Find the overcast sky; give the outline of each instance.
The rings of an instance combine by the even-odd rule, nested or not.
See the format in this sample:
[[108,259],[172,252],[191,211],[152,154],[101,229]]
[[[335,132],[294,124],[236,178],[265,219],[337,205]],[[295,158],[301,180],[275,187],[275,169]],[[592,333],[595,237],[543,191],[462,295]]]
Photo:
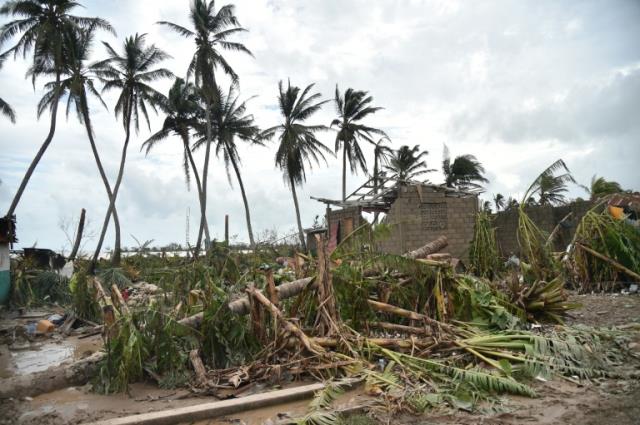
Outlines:
[[[496,193],[518,196],[541,170],[558,158],[564,159],[578,181],[586,185],[595,173],[620,182],[624,188],[640,189],[640,1],[505,1],[237,0],[237,17],[249,32],[238,38],[254,53],[255,59],[231,52],[226,56],[240,77],[241,97],[254,97],[248,104],[260,127],[269,127],[280,123],[276,101],[278,80],[290,78],[292,84],[303,86],[313,82],[326,99],[332,98],[336,85],[371,91],[377,106],[385,107],[366,123],[387,131],[395,147],[418,144],[429,152],[428,165],[439,170],[445,143],[453,156],[470,152],[487,168],[487,198]],[[60,249],[66,242],[58,223],[78,216],[81,208],[86,208],[91,227],[97,232],[108,203],[84,130],[72,114],[67,121],[61,113],[55,137],[28,186],[17,210],[19,245]],[[190,208],[190,242],[195,242],[199,210],[195,188],[187,192],[181,164],[181,145],[178,139],[170,139],[146,157],[138,149],[150,133],[144,127],[132,140],[118,203],[124,246],[136,245],[132,235],[141,240],[154,239],[154,244],[185,243],[187,212]],[[34,89],[24,75],[28,63],[8,61],[0,72],[0,96],[15,108],[19,121],[14,125],[0,117],[0,210],[5,211],[30,161],[48,132],[48,119],[36,120],[35,106],[42,93],[40,80]],[[188,26],[188,0],[85,0],[75,14],[107,18],[116,29],[117,37],[102,33],[97,37],[119,49],[123,38],[136,32],[148,33],[148,39],[174,56],[164,65],[182,77],[195,46],[154,23],[162,19]],[[267,147],[241,147],[243,174],[253,217],[254,230],[274,229],[283,235],[295,228],[295,215],[290,192],[274,165],[275,142]],[[230,188],[222,163],[214,158],[211,164],[208,217],[213,236],[222,238],[224,214],[230,214],[231,232],[240,241],[247,240],[241,196],[236,184]],[[304,226],[310,226],[315,216],[323,214],[324,207],[308,196],[339,198],[341,164],[331,157],[326,165],[313,169],[299,194]],[[109,111],[92,102],[92,115],[98,146],[110,178],[114,181],[125,132],[113,116],[114,95],[106,95]],[[329,103],[309,123],[328,125],[336,112]],[[365,176],[348,176],[348,189],[356,189]],[[335,133],[325,133],[320,139],[333,149]],[[96,60],[105,57],[104,48],[96,43],[93,54]],[[435,184],[443,181],[440,171],[428,176]],[[152,131],[160,128],[161,116],[152,120]],[[171,81],[162,81],[156,87],[165,92]],[[580,189],[573,187],[572,196],[586,196]],[[105,245],[112,248],[112,230]],[[202,164],[202,152],[195,158]]]

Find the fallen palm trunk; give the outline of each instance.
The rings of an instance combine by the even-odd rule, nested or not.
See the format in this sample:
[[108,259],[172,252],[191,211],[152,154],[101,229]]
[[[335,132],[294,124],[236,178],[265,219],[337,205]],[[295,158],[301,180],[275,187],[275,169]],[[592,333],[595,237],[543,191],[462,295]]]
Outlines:
[[257,301],[266,307],[270,311],[273,316],[278,318],[279,322],[283,324],[285,330],[295,335],[309,352],[320,356],[324,350],[319,346],[311,341],[307,335],[297,326],[285,318],[281,311],[259,291],[254,288],[250,288],[246,291]]
[[409,252],[403,255],[404,257],[412,259],[426,258],[428,254],[433,254],[438,252],[445,248],[448,244],[448,240],[446,236],[441,236],[436,239],[415,250]]
[[619,263],[612,259],[582,244],[578,244],[576,246],[594,256],[607,263],[618,270],[626,274],[630,277],[640,282],[640,274],[638,274]]
[[422,321],[431,326],[434,326],[455,334],[459,330],[445,323],[433,319],[425,315],[388,304],[369,299],[367,301],[370,306],[375,310],[392,314],[407,318],[411,320]]
[[[394,338],[361,338],[354,342],[357,344],[365,346],[370,344],[382,347],[401,349],[422,348],[430,346],[435,343],[434,339],[416,339]],[[309,338],[314,343],[322,347],[331,348],[337,347],[344,342],[343,339],[326,337]]]
[[367,324],[371,327],[383,329],[390,331],[395,331],[403,333],[411,334],[424,335],[431,335],[431,330],[426,328],[416,327],[397,324],[385,322],[370,322]]
[[[276,286],[275,290],[279,300],[290,298],[300,293],[307,287],[313,288],[316,286],[315,277],[309,277],[289,282]],[[234,313],[240,315],[248,315],[251,309],[249,299],[246,295],[228,304],[228,308]],[[203,314],[202,312],[182,319],[177,322],[183,325],[197,328],[201,325],[203,318]]]
[[72,363],[62,364],[48,369],[44,371],[2,379],[0,379],[0,398],[14,398],[30,396],[30,397],[58,390],[72,386],[78,386],[86,384],[96,373],[99,362],[106,357],[106,353],[102,352],[96,352],[90,356],[81,360]]

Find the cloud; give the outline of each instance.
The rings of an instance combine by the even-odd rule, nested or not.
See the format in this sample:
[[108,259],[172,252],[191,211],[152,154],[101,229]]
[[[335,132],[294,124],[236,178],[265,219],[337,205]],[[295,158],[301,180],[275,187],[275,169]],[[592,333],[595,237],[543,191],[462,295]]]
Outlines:
[[[368,90],[383,109],[368,122],[387,131],[396,146],[419,144],[431,153],[427,160],[430,168],[439,168],[443,143],[448,145],[452,154],[474,153],[485,166],[491,180],[487,192],[519,195],[538,172],[558,158],[564,158],[579,181],[586,183],[596,173],[621,182],[624,187],[640,188],[640,177],[635,168],[640,152],[640,65],[640,3],[625,1],[538,1],[534,2],[409,0],[399,2],[327,0],[320,2],[302,2],[295,0],[237,0],[237,16],[249,31],[239,38],[255,53],[253,58],[229,52],[228,59],[240,77],[242,99],[257,96],[249,102],[249,110],[263,128],[280,123],[276,101],[278,81],[287,79],[299,86],[316,83],[315,89],[329,100],[337,86]],[[60,247],[63,235],[57,226],[60,217],[76,216],[83,206],[96,227],[103,219],[108,202],[83,129],[72,114],[68,121],[60,115],[55,138],[38,167],[17,210],[20,240],[26,245]],[[155,239],[154,245],[195,239],[199,207],[194,187],[187,192],[182,169],[181,141],[169,139],[146,156],[138,148],[150,133],[143,127],[131,140],[122,188],[118,203],[124,245],[135,245],[132,234],[139,239]],[[16,126],[0,118],[0,209],[6,208],[28,164],[48,132],[48,117],[35,121],[35,106],[42,93],[40,81],[35,89],[23,78],[28,63],[8,60],[0,73],[3,100],[10,102],[19,115]],[[139,32],[173,56],[165,65],[175,73],[184,76],[194,43],[154,23],[163,19],[189,26],[187,3],[173,0],[87,1],[78,13],[103,16],[115,26],[119,36],[103,34],[99,37],[118,49],[124,37]],[[273,227],[284,233],[296,225],[291,193],[274,165],[275,140],[265,147],[241,146],[242,172],[256,233]],[[224,214],[231,216],[231,233],[247,241],[244,209],[236,181],[231,188],[222,162],[214,159],[211,164],[208,218],[214,237],[222,238]],[[339,198],[340,161],[329,157],[327,166],[313,168],[304,187],[298,190],[304,226],[325,210],[309,196]],[[99,150],[111,182],[115,181],[124,137],[122,124],[94,101],[91,110]],[[328,125],[336,112],[329,103],[310,122]],[[348,190],[357,188],[364,176],[348,176]],[[322,142],[333,148],[334,132],[320,135]],[[104,48],[98,42],[93,53],[95,59],[104,57]],[[109,93],[104,99],[112,109],[117,93]],[[158,90],[167,91],[171,81],[157,83]],[[162,118],[152,117],[152,129],[158,129]],[[204,152],[196,152],[196,160],[201,168]],[[431,181],[440,181],[441,172],[430,174]],[[114,244],[110,229],[106,245]],[[583,195],[576,187],[571,194]]]

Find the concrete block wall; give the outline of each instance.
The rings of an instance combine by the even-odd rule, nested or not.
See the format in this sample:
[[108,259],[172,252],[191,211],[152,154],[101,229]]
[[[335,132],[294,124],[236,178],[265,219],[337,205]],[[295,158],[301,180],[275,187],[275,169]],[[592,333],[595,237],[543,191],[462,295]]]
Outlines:
[[[551,233],[559,222],[570,212],[572,212],[571,218],[564,223],[555,241],[554,249],[558,251],[565,249],[572,239],[578,224],[587,211],[592,208],[593,204],[589,201],[577,201],[567,205],[558,207],[546,206],[537,206],[527,207],[525,211],[535,224],[547,234]],[[496,228],[498,248],[503,257],[507,257],[512,254],[519,255],[519,248],[517,238],[518,216],[518,211],[515,209],[507,211],[504,211],[494,214],[494,224]]]
[[393,204],[385,219],[386,223],[391,226],[391,235],[380,243],[380,250],[396,254],[401,254],[418,248],[442,235],[448,236],[449,244],[446,251],[456,257],[466,259],[468,255],[468,248],[473,235],[474,220],[477,209],[477,200],[476,196],[464,197],[445,196],[445,194],[427,186],[407,186],[399,188],[397,200]]

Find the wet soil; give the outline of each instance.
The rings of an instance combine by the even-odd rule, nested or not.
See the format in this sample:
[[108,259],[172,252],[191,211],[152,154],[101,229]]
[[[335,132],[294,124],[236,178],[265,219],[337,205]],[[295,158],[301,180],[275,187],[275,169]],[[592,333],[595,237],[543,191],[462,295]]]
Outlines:
[[[604,327],[615,326],[629,331],[631,336],[629,347],[631,354],[616,370],[622,377],[615,379],[600,379],[589,382],[575,383],[559,378],[546,382],[535,382],[533,386],[539,394],[539,398],[504,397],[500,413],[487,414],[441,411],[422,416],[394,416],[379,423],[391,423],[395,425],[422,424],[488,424],[507,425],[526,424],[541,425],[562,424],[579,425],[614,424],[627,425],[640,423],[640,295],[574,295],[571,300],[581,303],[582,307],[571,314],[568,323]],[[75,387],[42,395],[32,399],[0,400],[0,424],[26,424],[33,425],[76,424],[122,416],[187,406],[215,401],[213,397],[195,397],[186,390],[163,390],[152,384],[141,383],[132,385],[130,394],[106,396],[91,393],[88,387]],[[200,422],[197,425],[282,423],[289,417],[300,417],[306,412],[308,404],[306,400]],[[44,340],[36,352],[48,352],[51,343],[68,356],[81,356],[100,347],[99,335],[97,339],[81,340],[71,337],[62,341]],[[41,357],[35,356],[36,361],[16,360],[6,345],[0,345],[0,373],[24,373],[25,368],[42,367]],[[356,393],[346,393],[336,407],[358,404],[364,400]],[[270,390],[265,387],[257,387],[248,393]],[[75,349],[70,353],[67,349],[69,343]],[[351,423],[348,417],[344,423]]]

